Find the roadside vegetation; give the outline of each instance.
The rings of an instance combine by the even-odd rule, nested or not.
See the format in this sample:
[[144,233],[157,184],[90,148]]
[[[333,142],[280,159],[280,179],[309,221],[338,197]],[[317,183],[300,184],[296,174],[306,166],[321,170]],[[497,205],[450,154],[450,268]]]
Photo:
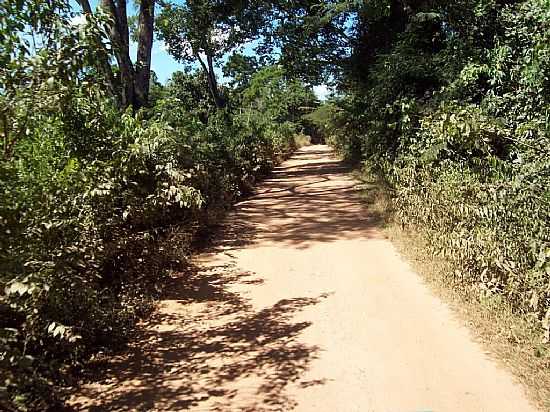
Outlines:
[[[303,131],[302,112],[317,103],[312,90],[299,80],[290,78],[280,66],[244,66],[232,85],[212,85],[204,71],[191,68],[175,73],[165,86],[158,83],[153,76],[140,85],[138,66],[128,63],[128,37],[132,30],[113,26],[108,12],[87,13],[84,22],[74,24],[74,12],[65,1],[41,2],[2,2],[0,18],[0,132],[3,144],[0,165],[0,279],[3,288],[0,303],[0,409],[43,410],[61,405],[55,387],[68,380],[94,352],[110,350],[124,343],[137,319],[148,312],[152,298],[161,288],[166,271],[182,266],[194,233],[215,222],[235,200],[249,192],[255,179],[264,175],[296,147],[295,139]],[[108,57],[114,49],[115,59]]]
[[[549,6],[546,1],[533,0],[506,5],[488,2],[474,2],[433,5],[421,4],[414,10],[395,10],[403,21],[389,34],[384,28],[398,16],[387,15],[373,19],[374,12],[365,11],[363,25],[380,28],[380,44],[366,44],[354,57],[358,69],[349,74],[350,89],[346,95],[330,104],[327,117],[331,142],[349,159],[363,161],[365,168],[379,174],[392,189],[392,203],[396,217],[403,226],[414,227],[429,235],[432,251],[460,265],[455,274],[458,284],[476,286],[483,295],[498,296],[539,327],[542,339],[548,342],[550,330],[550,87]],[[369,62],[369,70],[361,70],[360,62]]]
[[[383,183],[387,194],[386,213],[402,228],[422,233],[427,250],[452,265],[448,284],[521,317],[532,331],[528,346],[548,376],[550,327],[550,4],[545,0],[497,0],[425,1],[375,0],[367,2],[302,0],[241,2],[196,0],[174,3],[139,0],[134,8],[124,0],[69,1],[7,0],[0,4],[0,192],[0,410],[56,410],[63,402],[55,388],[68,382],[94,353],[110,350],[125,343],[136,321],[147,313],[167,271],[183,266],[192,236],[217,221],[235,200],[251,191],[253,183],[310,136],[322,136],[350,161],[360,162],[366,174]],[[183,67],[162,85],[151,70],[153,44],[159,40]],[[321,105],[311,86],[325,84],[335,93]],[[253,45],[253,54],[242,50]]]
[[439,285],[463,297],[462,302],[475,301],[474,329],[482,329],[486,341],[502,345],[498,352],[524,382],[532,387],[535,398],[547,408],[550,361],[550,144],[550,5],[547,1],[532,0],[517,2],[473,0],[458,2],[399,2],[370,2],[358,11],[358,41],[342,81],[340,94],[307,116],[322,129],[328,140],[351,162],[360,162],[366,184],[366,195],[389,225],[392,238],[405,238],[404,254],[423,262],[421,269]]
[[518,312],[511,303],[498,294],[488,294],[476,284],[463,282],[458,274],[461,269],[461,263],[437,253],[433,245],[434,240],[431,233],[423,231],[421,226],[403,225],[401,220],[397,215],[393,198],[395,192],[382,177],[371,169],[357,168],[354,173],[354,177],[361,182],[360,190],[362,199],[368,207],[370,217],[379,224],[384,236],[389,239],[398,251],[435,294],[451,307],[455,315],[468,327],[471,334],[482,346],[490,357],[514,374],[516,379],[525,385],[529,398],[544,411],[550,410],[550,358],[548,354],[548,343],[541,335],[540,324]]

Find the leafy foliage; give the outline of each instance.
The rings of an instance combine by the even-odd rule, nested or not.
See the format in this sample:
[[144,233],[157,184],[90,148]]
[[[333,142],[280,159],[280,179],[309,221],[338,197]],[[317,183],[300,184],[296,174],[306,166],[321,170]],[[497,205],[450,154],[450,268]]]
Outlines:
[[[300,108],[313,99],[311,91],[298,82],[291,82],[275,69],[269,88],[263,87],[261,73],[229,94],[234,102],[226,109],[216,109],[209,98],[204,74],[194,72],[176,73],[166,87],[155,83],[151,107],[138,112],[122,111],[107,90],[95,65],[99,55],[104,58],[106,33],[100,17],[88,16],[88,25],[71,25],[71,14],[64,3],[36,2],[35,8],[11,9],[2,7],[1,46],[0,129],[4,153],[0,162],[0,283],[0,409],[45,410],[60,404],[54,386],[69,378],[93,354],[123,344],[137,319],[149,310],[151,298],[160,290],[166,272],[185,264],[185,254],[196,231],[214,222],[234,200],[251,190],[252,183],[295,148],[294,135],[302,129]],[[28,45],[34,35],[35,46]]]
[[[185,265],[185,253],[195,232],[214,222],[234,200],[251,191],[253,183],[296,147],[296,135],[312,130],[323,135],[346,156],[383,175],[392,188],[395,216],[402,224],[420,228],[432,238],[432,250],[453,260],[460,269],[452,275],[459,287],[473,287],[483,295],[497,296],[539,327],[546,342],[550,341],[550,29],[550,8],[547,0],[499,1],[494,0],[426,1],[320,1],[233,2],[194,0],[178,6],[165,3],[156,24],[172,55],[190,66],[174,75],[165,87],[152,79],[146,64],[140,63],[139,87],[151,92],[146,101],[123,110],[111,89],[128,84],[130,61],[124,13],[87,12],[86,24],[74,24],[74,14],[66,1],[9,1],[0,3],[0,133],[3,145],[0,166],[0,409],[43,410],[60,404],[54,389],[96,352],[122,345],[136,320],[146,312],[167,271]],[[338,84],[338,96],[319,106],[308,84],[322,80]],[[152,40],[154,2],[142,2],[148,23],[143,32],[142,60],[147,63]],[[215,68],[230,54],[224,68],[231,79],[227,85],[217,84]],[[257,58],[239,54],[239,46],[255,39]],[[117,65],[109,58],[115,52]]]
[[[545,341],[550,340],[550,157],[549,122],[550,96],[548,2],[537,0],[510,3],[468,0],[463,2],[425,2],[400,11],[389,8],[389,14],[363,13],[360,34],[345,85],[346,96],[324,109],[333,107],[325,128],[332,141],[349,159],[363,160],[366,166],[383,175],[393,189],[393,203],[396,219],[430,234],[433,251],[454,261],[460,269],[452,276],[460,287],[474,286],[482,295],[498,296],[540,327]],[[393,18],[394,26],[382,25],[389,18]]]

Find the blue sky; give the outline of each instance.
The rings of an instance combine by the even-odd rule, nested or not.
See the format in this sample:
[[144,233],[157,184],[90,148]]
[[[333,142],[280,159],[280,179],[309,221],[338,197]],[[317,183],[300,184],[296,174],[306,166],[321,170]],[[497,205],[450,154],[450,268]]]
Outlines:
[[152,56],[152,70],[157,74],[158,78],[161,83],[165,83],[174,71],[180,70],[182,69],[182,65],[173,59],[168,53],[165,48],[165,44],[157,40],[153,43]]
[[[152,69],[156,74],[160,82],[165,84],[174,72],[179,70],[183,70],[184,66],[178,62],[169,54],[165,45],[162,41],[155,39],[153,45],[151,63]],[[324,85],[314,86],[314,91],[321,100],[325,99],[329,92],[328,88]],[[252,43],[243,46],[241,52],[247,55],[254,55],[253,45]],[[135,42],[130,45],[130,51],[131,57],[135,62],[137,51],[137,46]],[[76,0],[70,0],[71,6],[75,12],[80,13],[81,9]],[[223,74],[220,68],[216,68],[216,72],[221,83],[225,81]],[[92,8],[96,7],[98,2],[97,0],[89,0]],[[130,10],[131,7],[133,12],[133,6],[128,6]]]

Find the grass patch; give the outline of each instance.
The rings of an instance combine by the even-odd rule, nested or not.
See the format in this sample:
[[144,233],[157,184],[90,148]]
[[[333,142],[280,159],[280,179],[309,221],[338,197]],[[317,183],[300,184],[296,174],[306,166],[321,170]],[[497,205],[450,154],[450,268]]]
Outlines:
[[355,171],[354,175],[362,184],[362,199],[368,205],[370,214],[374,214],[384,233],[438,297],[448,304],[463,322],[467,324],[474,338],[491,354],[493,359],[513,373],[517,380],[525,386],[528,397],[543,411],[550,412],[550,354],[549,345],[542,343],[540,331],[533,323],[513,311],[509,304],[498,295],[486,296],[475,286],[459,281],[460,276],[453,276],[458,269],[452,262],[429,252],[430,240],[420,227],[405,227],[395,218],[391,195],[391,189],[380,177],[368,172]]

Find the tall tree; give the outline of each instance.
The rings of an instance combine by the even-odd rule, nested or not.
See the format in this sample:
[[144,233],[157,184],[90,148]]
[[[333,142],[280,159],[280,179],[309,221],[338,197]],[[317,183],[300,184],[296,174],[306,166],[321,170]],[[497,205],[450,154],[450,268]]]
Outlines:
[[229,85],[241,91],[248,86],[252,77],[260,68],[259,64],[256,58],[252,56],[249,56],[238,53],[232,53],[227,60],[222,69],[225,76],[231,78]]
[[322,83],[333,77],[338,75],[349,56],[353,39],[353,24],[357,7],[356,3],[364,3],[351,0],[275,0],[269,2],[269,11],[270,17],[262,28],[261,33],[263,41],[259,51],[266,53],[273,52],[278,55],[277,63],[283,65],[288,76],[302,79],[308,83]]
[[151,71],[151,60],[153,40],[155,0],[140,0],[140,11],[138,23],[138,45],[136,67],[136,76],[135,83],[137,100],[141,102],[148,102],[149,96],[149,90]]
[[259,30],[265,18],[264,7],[261,2],[249,1],[215,0],[187,0],[184,5],[166,4],[157,20],[157,26],[161,39],[165,41],[168,46],[170,54],[182,63],[190,65],[198,63],[206,76],[209,90],[216,107],[220,108],[225,106],[226,102],[219,89],[215,69],[221,57],[258,36]]
[[[115,59],[116,59],[119,72],[117,78],[113,75],[112,70],[106,62],[102,62],[101,67],[115,90],[122,107],[127,107],[131,106],[137,109],[148,104],[151,63],[151,54],[153,43],[154,17],[155,0],[139,0],[138,33],[138,49],[136,65],[134,66],[130,56],[130,41],[126,0],[100,0],[100,6],[109,18],[109,35]],[[78,0],[85,14],[93,14],[89,0]]]

